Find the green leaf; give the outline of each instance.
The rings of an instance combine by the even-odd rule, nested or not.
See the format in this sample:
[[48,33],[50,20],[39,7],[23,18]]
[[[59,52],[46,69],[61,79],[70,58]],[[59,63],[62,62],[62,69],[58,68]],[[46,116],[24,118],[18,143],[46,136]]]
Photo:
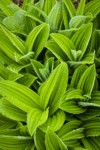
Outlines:
[[84,16],[80,15],[72,17],[70,21],[69,22],[69,27],[73,29],[74,28],[78,28],[84,24],[86,24],[90,22],[90,20],[91,22],[93,18],[91,14],[90,14],[86,16]]
[[1,129],[0,131],[0,135],[4,135],[15,136],[20,135],[20,128],[16,128],[18,129]]
[[47,130],[45,138],[46,142],[46,148],[47,150],[51,150],[52,148],[52,150],[59,149],[64,150],[68,150],[67,146],[66,146],[58,136],[57,134],[53,132],[49,127],[48,130]]
[[37,128],[37,129],[34,135],[34,140],[37,150],[46,150],[45,143],[45,135],[41,130]]
[[31,19],[34,19],[32,20],[40,23],[43,23],[44,21],[38,16],[37,15],[30,12],[28,12],[24,15],[27,17]]
[[71,121],[70,121],[63,125],[61,129],[59,130],[58,135],[60,138],[64,136],[65,134],[70,132],[80,127],[81,126],[81,122],[79,120],[75,120],[75,119]]
[[77,104],[77,101],[73,100],[68,100],[64,102],[60,105],[60,109],[66,112],[73,114],[78,114],[82,113],[86,111],[87,110],[83,108]]
[[9,119],[5,117],[0,114],[0,130],[3,130],[13,128],[17,125],[17,122],[13,120]]
[[100,137],[91,137],[87,138],[83,138],[82,141],[82,142],[86,149],[87,148],[89,150],[95,150],[100,148]]
[[52,129],[52,131],[56,131],[55,132],[59,130],[63,125],[65,121],[66,117],[64,112],[60,110],[57,111],[57,112],[50,117],[48,119],[41,127],[40,125],[40,129],[44,132],[46,132],[46,131],[49,125],[50,129]]
[[27,10],[27,5],[29,4],[33,4],[33,0],[24,0],[22,5],[22,9]]
[[4,19],[2,23],[10,30],[13,31],[17,29],[17,31],[23,31],[25,26],[25,14],[24,16],[25,12],[26,11],[20,10],[16,12],[15,13],[13,16],[9,16],[5,18]]
[[69,28],[68,21],[69,23],[69,18],[68,14],[69,16],[68,11],[64,3],[63,5],[62,10],[63,18],[63,22],[66,30],[67,29]]
[[36,27],[31,31],[26,40],[26,44],[25,44],[28,50],[28,51],[32,51],[32,48],[35,53],[34,59],[35,57],[36,59],[41,52],[48,38],[49,34],[49,25],[44,23],[45,24],[42,24]]
[[[77,61],[79,60],[73,61],[67,61],[67,63],[71,66],[69,67],[74,67],[75,68],[79,66],[80,65],[85,65],[89,64],[89,65],[94,63],[95,55],[95,53],[89,53],[85,54],[83,58],[81,59],[83,60]],[[81,51],[79,50],[80,51],[76,51],[76,58],[77,58],[81,55]]]
[[86,0],[81,0],[78,7],[76,14],[77,15],[83,15],[85,6]]
[[71,19],[74,15],[75,16],[76,11],[74,6],[71,0],[64,0],[65,6],[66,6],[71,17]]
[[85,14],[89,13],[93,13],[92,14],[95,18],[96,16],[100,11],[100,1],[98,0],[92,0],[94,1],[90,1],[90,2],[86,4],[84,12]]
[[63,96],[61,100],[61,103],[65,102],[69,100],[76,99],[84,99],[85,97],[83,95],[82,90],[78,89],[71,89],[67,90],[65,94]]
[[86,137],[95,136],[100,136],[100,119],[99,118],[95,118],[88,121],[85,121],[84,127],[85,129],[85,135]]
[[5,34],[10,40],[12,43],[18,50],[21,54],[25,54],[27,51],[25,47],[20,38],[19,38],[15,35],[12,33],[6,28],[2,25],[0,24],[1,29],[2,29]]
[[[79,28],[70,28],[72,29],[60,30],[59,29],[58,33],[62,34],[69,38],[70,39],[75,33],[78,29]],[[73,18],[72,17],[72,19],[73,19]]]
[[59,130],[58,135],[62,140],[64,142],[75,139],[79,139],[84,137],[84,133],[83,135],[84,128],[79,128],[81,124],[81,122],[76,120],[72,120],[74,121],[71,121],[67,123],[63,126],[61,126],[63,127]]
[[99,91],[95,91],[93,92],[92,93],[91,98],[89,102],[91,102],[89,103],[94,105],[92,106],[100,107],[100,92]]
[[43,77],[41,74],[40,69],[43,69],[44,67],[44,65],[38,61],[32,59],[31,62],[32,66],[38,77],[43,83],[43,80],[44,82]]
[[78,83],[80,78],[86,69],[88,67],[84,65],[80,65],[77,69],[76,67],[76,70],[75,70],[71,80],[70,87],[71,88],[77,88]]
[[45,123],[48,117],[48,109],[47,109],[44,111],[41,110],[36,108],[33,108],[33,110],[32,108],[28,114],[27,119],[27,124],[30,135],[32,136],[37,128],[41,125]]
[[[39,17],[43,17],[45,21],[47,19],[47,15],[46,14],[42,9],[37,7],[36,5],[32,4],[33,5],[29,4],[28,6],[29,6],[28,10],[29,8],[29,12],[34,12],[36,10],[41,16]],[[43,1],[44,1],[45,0],[43,0]]]
[[29,73],[26,73],[22,75],[25,75],[17,81],[19,82],[19,83],[28,87],[30,87],[34,82],[37,78],[37,77]]
[[62,19],[62,2],[57,1],[55,5],[53,7],[48,15],[47,19],[47,23],[50,25],[51,31],[55,32],[56,31],[59,29]]
[[[19,7],[14,4],[11,3],[13,2],[6,0],[8,1],[5,1],[1,0],[0,3],[0,7],[1,9],[4,13],[5,14],[8,16],[13,15],[14,11],[12,10],[10,6],[12,5],[17,7],[14,8],[18,7],[17,8]],[[7,6],[8,6],[8,7],[7,8]]]
[[84,25],[81,27],[80,28],[73,36],[71,39],[72,41],[75,45],[77,50],[81,50],[82,52],[81,56],[80,56],[79,60],[81,60],[86,51],[87,47],[91,37],[92,29],[92,24],[90,23],[85,25]]
[[16,107],[10,103],[4,98],[1,98],[0,101],[0,113],[4,116],[10,119],[18,121],[26,121],[26,113]]
[[93,119],[94,118],[100,116],[100,108],[94,107],[88,107],[88,110],[84,113],[79,115],[79,118],[84,121],[87,120]]
[[6,149],[7,150],[11,150],[15,149],[16,150],[20,150],[25,149],[28,144],[30,144],[31,140],[32,141],[31,137],[21,136],[12,136],[0,135],[0,148]]
[[45,0],[44,7],[44,13],[45,11],[47,15],[48,15],[53,7],[56,3],[56,0]]
[[5,80],[7,81],[2,80],[4,81],[0,81],[0,94],[7,97],[5,98],[11,103],[22,110],[26,112],[30,111],[30,109],[32,109],[34,107],[39,108],[39,96],[33,91],[27,87],[17,83],[10,81]]
[[69,39],[65,36],[61,34],[57,33],[53,33],[50,35],[55,42],[56,43],[57,43],[64,53],[65,53],[69,60],[73,60],[72,53],[71,55],[71,50],[75,50],[76,49],[71,40]]
[[[12,43],[6,35],[4,35],[4,31],[3,33],[2,29],[0,29],[0,46],[1,50],[0,48],[1,57],[3,53],[5,55],[9,58],[6,58],[12,60],[10,61],[15,61],[14,54],[15,52],[18,53],[18,50],[17,49]],[[5,56],[4,57],[5,59]],[[3,58],[2,57],[2,59],[3,59]]]
[[49,40],[48,40],[45,46],[45,47],[51,51],[58,59],[65,61],[67,60],[67,56],[66,55],[64,51],[63,53],[63,51],[57,43],[52,39],[51,39]]
[[[53,114],[59,107],[59,103],[61,98],[65,91],[67,86],[68,76],[68,68],[66,64],[67,63],[61,63],[61,64],[57,66],[46,81],[42,84],[41,83],[39,94],[40,92],[40,103],[42,107],[43,108],[45,109],[49,104],[50,109],[50,113]],[[58,86],[59,83],[59,88]]]
[[8,80],[10,80],[15,81],[21,78],[22,76],[23,78],[23,75],[18,73],[18,74],[13,72],[9,70],[4,66],[0,64],[0,75],[3,79]]
[[78,83],[77,88],[83,90],[83,93],[90,96],[94,86],[96,75],[95,65],[92,65],[86,69],[80,79]]

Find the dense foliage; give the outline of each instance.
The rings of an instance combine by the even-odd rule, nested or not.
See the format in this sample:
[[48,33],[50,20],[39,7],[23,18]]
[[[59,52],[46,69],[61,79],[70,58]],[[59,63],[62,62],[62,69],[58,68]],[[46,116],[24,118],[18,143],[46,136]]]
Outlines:
[[31,0],[24,0],[24,1],[21,7],[15,4],[10,0],[0,0],[0,150],[100,150],[100,74],[100,20],[100,0],[92,0],[88,1],[84,0],[78,1],[72,0],[41,0],[37,1]]

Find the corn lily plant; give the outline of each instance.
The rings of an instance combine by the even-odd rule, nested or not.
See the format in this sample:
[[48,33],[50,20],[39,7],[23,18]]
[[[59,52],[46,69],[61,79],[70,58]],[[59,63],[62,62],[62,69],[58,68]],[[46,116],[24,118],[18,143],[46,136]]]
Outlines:
[[[0,0],[0,150],[100,150],[100,84],[100,39],[100,24],[99,20],[100,16],[100,0],[89,0],[91,1],[81,0],[80,2],[72,0],[40,0],[36,1],[32,0],[24,0],[21,7],[15,4],[10,0]],[[76,8],[75,2],[77,2],[77,6]]]

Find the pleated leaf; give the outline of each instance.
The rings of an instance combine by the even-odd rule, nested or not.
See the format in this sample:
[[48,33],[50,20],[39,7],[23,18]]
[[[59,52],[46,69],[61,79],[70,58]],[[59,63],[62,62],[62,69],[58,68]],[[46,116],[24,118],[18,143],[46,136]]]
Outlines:
[[18,121],[26,121],[26,113],[16,107],[9,102],[4,98],[3,98],[1,99],[0,100],[0,113],[4,116],[10,119]]
[[90,14],[91,12],[94,17],[100,12],[100,1],[98,0],[92,0],[94,1],[90,1],[90,2],[86,4],[84,12],[86,15],[89,11]]
[[75,16],[76,11],[74,6],[71,0],[64,0],[65,6],[66,6],[71,17]]
[[62,2],[57,1],[55,5],[53,7],[48,15],[47,20],[47,22],[50,26],[52,32],[54,32],[58,30],[60,26],[62,19]]
[[53,7],[56,3],[56,0],[45,0],[44,6],[44,10],[46,14],[50,14],[49,13]]
[[73,36],[71,39],[74,44],[75,45],[77,50],[81,50],[82,52],[81,56],[80,56],[79,60],[81,60],[81,59],[85,53],[90,39],[92,31],[92,24],[90,23],[85,25],[84,25],[81,27],[80,28]]
[[46,150],[45,143],[45,135],[41,130],[37,128],[37,129],[34,135],[34,140],[37,150]]
[[74,73],[71,80],[70,87],[71,88],[77,88],[78,83],[80,78],[86,69],[88,67],[84,65],[82,65],[77,68],[76,69],[74,72]]
[[37,128],[38,127],[46,122],[46,121],[48,117],[48,109],[47,109],[44,111],[43,111],[39,109],[34,108],[28,113],[27,120],[27,124],[30,135],[32,136]]
[[77,101],[73,100],[68,100],[64,102],[60,105],[60,109],[66,112],[73,114],[79,114],[85,112],[86,110],[87,109],[83,108],[77,104]]
[[10,71],[11,70],[9,70],[4,66],[0,64],[0,75],[3,79],[8,80],[15,81],[22,77],[23,77],[23,75],[19,73],[18,74]]
[[6,81],[2,80],[4,81],[0,81],[0,94],[3,94],[1,95],[6,96],[6,99],[11,103],[22,110],[26,112],[27,112],[34,107],[39,107],[39,96],[33,91],[27,87],[17,83],[11,81],[5,80]]
[[0,114],[0,130],[3,130],[13,128],[17,125],[17,122],[13,120],[9,119],[5,117]]
[[51,51],[57,58],[62,60],[65,61],[67,60],[67,56],[65,52],[63,52],[63,51],[57,43],[52,39],[51,39],[49,40],[48,40],[45,46],[45,47]]
[[6,6],[12,6],[10,5],[16,6],[15,9],[17,6],[17,10],[18,8],[19,7],[14,4],[11,3],[13,2],[6,0],[8,1],[5,1],[1,0],[0,3],[0,7],[1,9],[4,13],[5,14],[8,16],[10,16],[14,14],[14,11],[9,7]]
[[100,147],[100,137],[90,137],[88,138],[84,138],[83,137],[82,142],[86,149],[93,150],[99,149]]
[[85,133],[86,137],[95,136],[100,136],[100,119],[99,118],[96,118],[92,119],[88,121],[86,121],[84,125],[85,131]]
[[86,69],[80,79],[78,83],[77,88],[83,90],[83,93],[90,96],[94,86],[96,75],[95,65],[92,65]]
[[7,135],[9,136],[4,135],[0,135],[0,148],[8,150],[13,150],[13,149],[17,150],[21,150],[26,148],[28,144],[31,144],[29,143],[33,140],[29,137],[19,136],[11,136]]
[[92,95],[90,100],[90,104],[93,104],[93,106],[100,107],[100,92],[99,91],[96,91],[92,92]]
[[[90,14],[86,16],[80,15],[72,17],[70,21],[69,22],[69,26],[71,29],[76,28],[78,28],[82,26],[84,24],[86,24],[90,22],[90,20],[91,22],[93,18],[91,14]],[[74,29],[74,30],[75,30],[76,29]]]
[[86,0],[81,0],[78,7],[76,14],[77,15],[83,15],[84,11],[84,7],[85,7]]
[[67,56],[69,59],[69,60],[73,60],[72,53],[71,55],[71,50],[75,50],[76,49],[74,45],[70,39],[69,39],[65,36],[61,34],[57,33],[52,33],[51,36],[53,40],[57,43],[62,50]]
[[81,124],[81,122],[76,120],[72,120],[74,121],[71,121],[67,123],[59,130],[58,135],[62,140],[62,141],[66,142],[64,141],[70,140],[83,138],[84,136],[83,131],[85,130],[83,128],[79,128]]
[[[41,84],[39,92],[40,94],[40,103],[42,107],[43,108],[45,109],[48,105],[49,104],[50,109],[50,113],[52,114],[58,109],[60,100],[65,91],[67,86],[68,76],[68,68],[66,63],[61,63],[61,64],[57,66],[46,81],[42,84]],[[59,83],[59,87],[58,85]]]
[[65,121],[66,117],[64,112],[60,110],[57,111],[57,112],[47,119],[49,120],[45,121],[47,122],[45,123],[40,127],[43,132],[46,132],[47,129],[49,125],[50,129],[52,129],[52,131],[56,131],[55,132],[59,130],[63,125]]
[[32,49],[35,53],[34,59],[35,58],[37,58],[39,54],[40,54],[48,38],[49,34],[49,25],[44,23],[45,24],[42,24],[36,27],[31,31],[26,40],[26,44],[25,44],[28,50],[28,51],[32,51]]
[[25,75],[17,81],[19,82],[19,83],[28,87],[30,87],[34,82],[37,78],[37,77],[29,73],[26,73],[22,75]]
[[66,92],[63,97],[62,96],[61,103],[62,103],[68,100],[77,99],[82,99],[86,98],[82,95],[82,91],[78,89],[70,89],[67,91]]
[[26,50],[25,46],[19,37],[18,37],[12,33],[6,28],[2,25],[0,24],[1,29],[2,29],[5,34],[16,48],[18,49],[19,53],[24,54],[27,52],[27,48]]
[[47,130],[45,138],[46,142],[46,148],[47,150],[51,150],[52,148],[52,150],[59,149],[64,150],[68,150],[67,146],[66,146],[58,136],[57,134],[53,132],[49,127],[48,130]]

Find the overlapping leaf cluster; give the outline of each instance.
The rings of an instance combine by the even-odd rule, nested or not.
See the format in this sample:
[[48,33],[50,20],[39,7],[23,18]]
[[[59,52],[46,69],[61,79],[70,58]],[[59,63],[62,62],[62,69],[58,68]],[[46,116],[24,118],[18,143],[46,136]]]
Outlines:
[[36,2],[33,0],[24,0],[22,7],[19,7],[9,0],[0,0],[0,150],[100,150],[100,68],[100,24],[99,20],[100,16],[100,0],[92,0],[88,2],[85,0],[81,0],[76,9],[74,5],[74,1],[68,0],[40,0]]

